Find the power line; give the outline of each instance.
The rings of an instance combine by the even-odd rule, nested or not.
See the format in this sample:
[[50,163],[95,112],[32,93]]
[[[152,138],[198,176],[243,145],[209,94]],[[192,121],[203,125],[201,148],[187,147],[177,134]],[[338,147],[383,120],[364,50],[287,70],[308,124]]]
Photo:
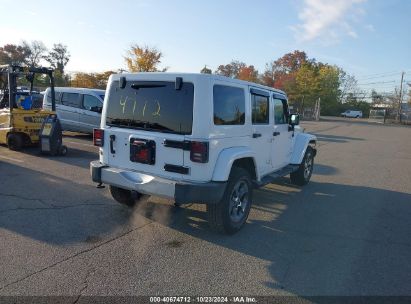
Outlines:
[[399,81],[394,80],[392,81],[387,81],[373,82],[367,83],[357,84],[360,85],[368,85],[379,84],[394,83]]
[[390,74],[397,74],[402,72],[400,71],[391,71],[389,72],[384,72],[371,74],[361,75],[357,77],[362,78],[364,78],[378,76],[382,76]]
[[396,76],[399,73],[397,72],[393,73],[389,73],[382,75],[370,77],[359,77],[358,80],[366,80],[373,79],[384,78]]
[[[397,72],[387,72],[375,74],[366,75],[360,76],[357,78],[356,79],[360,81],[364,81],[376,79],[379,80],[380,78],[382,82],[388,80],[386,81],[393,79],[393,78],[397,79],[398,74],[400,74],[403,72],[399,71]],[[403,71],[406,73],[411,73],[411,69],[407,69]]]

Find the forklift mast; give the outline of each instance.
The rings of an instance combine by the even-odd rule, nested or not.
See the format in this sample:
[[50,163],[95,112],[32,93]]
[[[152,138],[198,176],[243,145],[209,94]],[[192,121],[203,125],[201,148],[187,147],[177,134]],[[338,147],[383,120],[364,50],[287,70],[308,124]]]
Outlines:
[[17,80],[19,76],[26,76],[26,78],[30,83],[30,95],[33,89],[33,83],[35,78],[35,74],[40,74],[47,75],[50,80],[52,108],[53,113],[56,111],[55,98],[55,91],[54,86],[55,86],[53,73],[53,69],[42,67],[25,67],[14,65],[0,65],[0,74],[7,75],[8,85],[9,98],[9,102],[10,112],[13,112],[14,103],[16,99],[17,91]]

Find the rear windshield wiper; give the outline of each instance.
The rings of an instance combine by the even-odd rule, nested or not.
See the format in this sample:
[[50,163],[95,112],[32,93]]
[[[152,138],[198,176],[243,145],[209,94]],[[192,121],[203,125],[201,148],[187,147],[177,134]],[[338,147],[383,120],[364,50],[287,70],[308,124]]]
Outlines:
[[175,131],[162,125],[158,123],[154,123],[147,121],[136,120],[126,119],[113,119],[107,118],[111,122],[107,123],[110,125],[114,125],[126,127],[132,127],[150,130],[157,130],[174,132]]
[[131,88],[135,89],[146,88],[156,88],[163,87],[167,86],[165,84],[153,83],[136,83],[131,85]]

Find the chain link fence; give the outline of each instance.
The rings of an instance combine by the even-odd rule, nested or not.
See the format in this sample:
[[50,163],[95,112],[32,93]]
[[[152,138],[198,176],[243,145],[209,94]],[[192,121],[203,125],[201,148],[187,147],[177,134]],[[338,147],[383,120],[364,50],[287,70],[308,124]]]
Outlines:
[[397,110],[395,109],[371,109],[370,112],[369,117],[369,121],[380,123],[399,123],[409,125],[411,125],[411,110],[402,111],[401,115],[399,115]]

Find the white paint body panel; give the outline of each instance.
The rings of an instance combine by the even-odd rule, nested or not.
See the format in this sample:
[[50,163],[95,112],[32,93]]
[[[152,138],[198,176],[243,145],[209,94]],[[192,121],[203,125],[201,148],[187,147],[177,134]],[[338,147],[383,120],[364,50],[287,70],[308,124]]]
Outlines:
[[[286,99],[285,93],[281,91],[251,83],[214,75],[200,74],[160,73],[138,73],[136,74],[119,74],[110,76],[108,84],[102,113],[101,128],[105,130],[104,139],[104,145],[100,150],[100,162],[122,171],[126,170],[157,177],[163,180],[169,180],[171,184],[176,181],[199,183],[213,181],[227,181],[229,176],[232,165],[236,159],[251,157],[257,169],[255,174],[259,181],[263,176],[291,163],[297,163],[303,159],[299,156],[303,155],[310,140],[316,137],[296,132],[293,138],[288,130],[288,125],[275,127],[272,108],[270,104],[270,124],[261,126],[251,124],[251,108],[250,87],[266,91],[270,94],[281,94]],[[110,100],[110,84],[124,76],[127,81],[175,81],[176,77],[182,77],[184,82],[190,82],[194,84],[194,93],[192,135],[182,135],[113,127],[106,126],[107,104]],[[213,94],[213,86],[217,84],[231,86],[243,89],[245,96],[245,125],[214,125]],[[148,165],[137,163],[131,163],[129,159],[129,141],[131,137],[155,140],[156,144],[156,165]],[[190,161],[190,151],[174,148],[166,147],[162,144],[165,139],[180,141],[201,141],[209,143],[209,158],[207,163],[198,163]],[[188,174],[181,174],[165,171],[163,167],[166,163],[190,168]],[[115,148],[116,152],[113,156],[110,152],[110,135],[116,135]],[[278,129],[284,137],[275,138],[272,133]],[[253,138],[252,134],[258,131],[262,135],[259,139]]]

